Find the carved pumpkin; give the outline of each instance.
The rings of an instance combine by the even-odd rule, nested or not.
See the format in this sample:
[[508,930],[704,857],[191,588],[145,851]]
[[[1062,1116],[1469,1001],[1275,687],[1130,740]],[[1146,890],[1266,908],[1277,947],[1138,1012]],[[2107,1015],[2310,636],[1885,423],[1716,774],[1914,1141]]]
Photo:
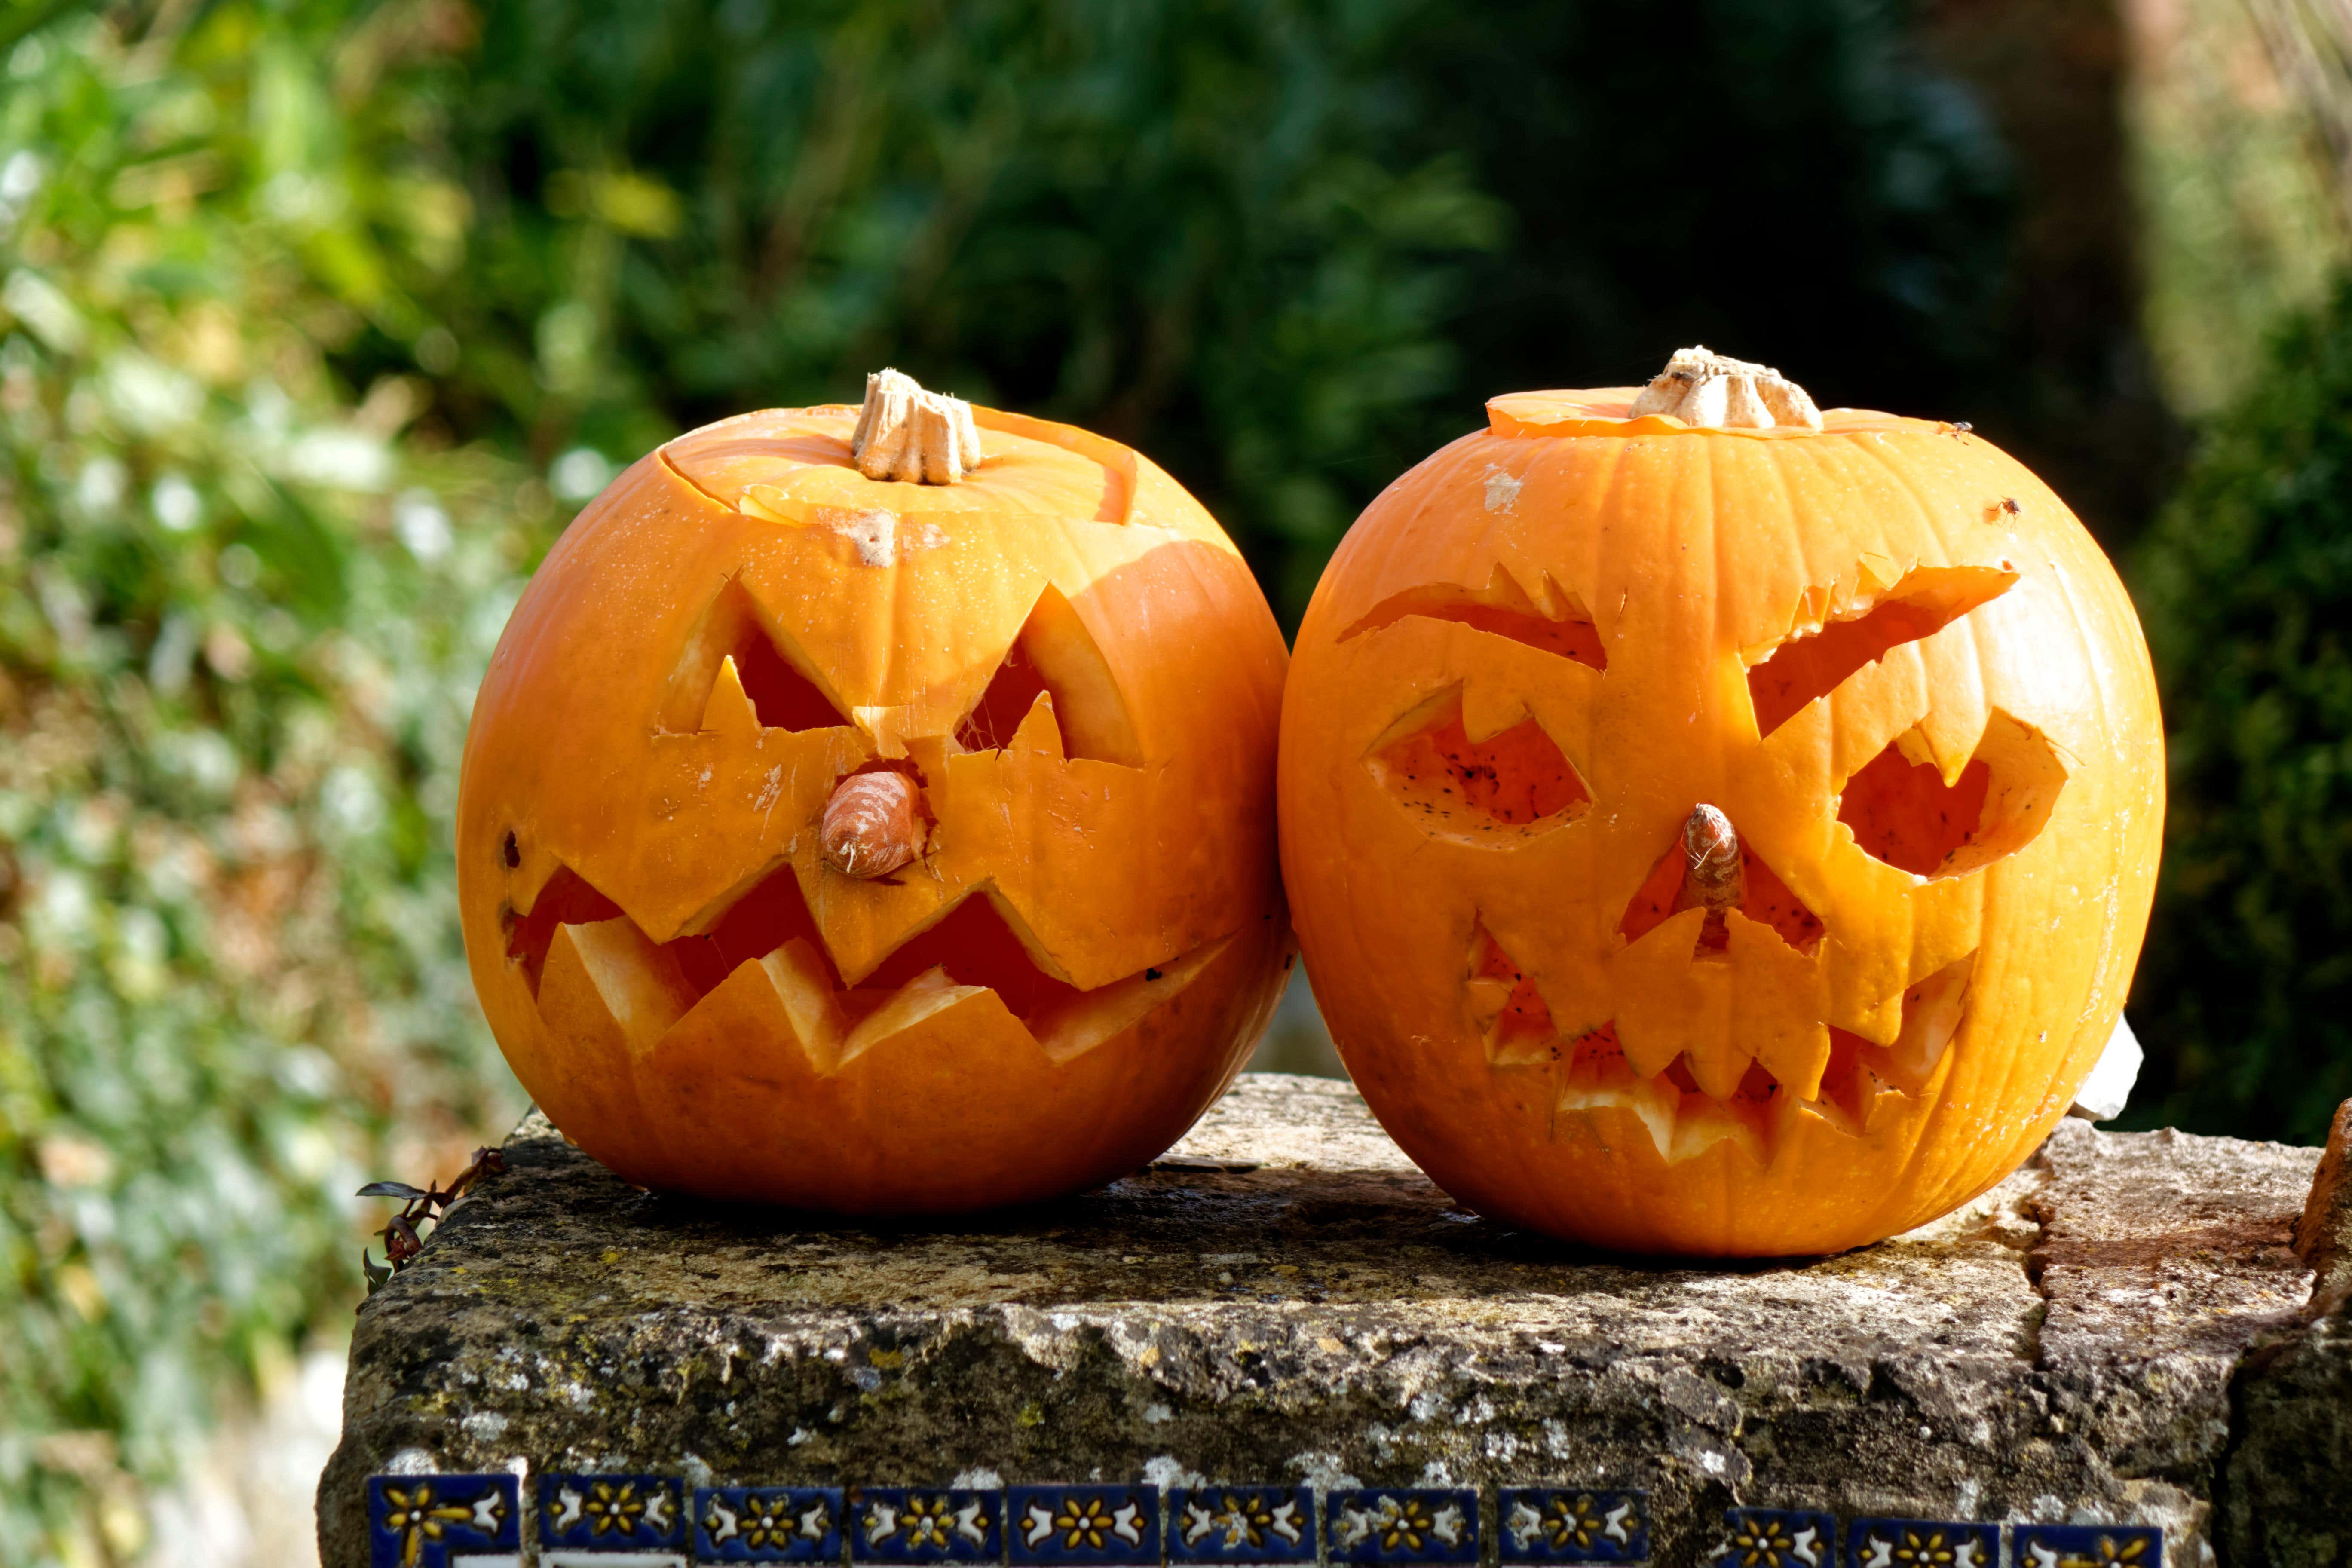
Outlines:
[[2064,504],[2021,466],[1964,427],[1846,409],[1821,415],[1791,384],[1692,350],[1648,388],[1523,394],[1493,400],[1487,428],[1441,449],[1378,497],[1336,553],[1303,621],[1286,697],[1280,784],[1286,884],[1316,990],[1349,1071],[1396,1141],[1458,1200],[1513,1224],[1618,1248],[1723,1255],[1818,1252],[1867,1243],[1946,1213],[2013,1170],[2063,1112],[2116,1026],[2148,911],[2162,825],[2163,746],[2150,668],[2134,612],[2110,565]]
[[1132,450],[1079,430],[940,399],[884,372],[866,405],[754,413],[684,436],[631,467],[571,525],[520,601],[474,709],[459,799],[460,895],[472,974],[499,1041],[522,1083],[569,1137],[632,1182],[653,1187],[851,1212],[950,1211],[1040,1198],[1117,1177],[1163,1151],[1223,1089],[1265,1023],[1290,957],[1273,845],[1274,748],[1286,652],[1265,601],[1227,538],[1181,488]]

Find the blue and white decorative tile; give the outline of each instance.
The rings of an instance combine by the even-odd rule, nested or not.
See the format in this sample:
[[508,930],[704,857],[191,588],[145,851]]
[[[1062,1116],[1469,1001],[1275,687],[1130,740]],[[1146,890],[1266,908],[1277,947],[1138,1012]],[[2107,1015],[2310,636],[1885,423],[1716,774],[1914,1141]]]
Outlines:
[[2012,1527],[2011,1568],[2163,1568],[2163,1532],[2161,1527],[2105,1526],[2019,1526]]
[[869,1487],[851,1489],[847,1500],[851,1561],[858,1563],[914,1563],[1002,1560],[1003,1550],[1003,1493],[994,1490]]
[[537,1480],[539,1537],[543,1554],[551,1549],[595,1552],[662,1551],[683,1552],[688,1533],[683,1481],[677,1479],[641,1474],[542,1474]]
[[692,1536],[697,1563],[739,1563],[838,1562],[845,1505],[840,1489],[816,1488],[698,1487],[693,1494]]
[[1011,1559],[1013,1563],[1103,1563],[1157,1564],[1160,1563],[1160,1501],[1156,1486],[1022,1486],[1010,1489],[1005,1498]]
[[1727,1539],[1707,1559],[1721,1568],[1832,1568],[1836,1560],[1837,1533],[1834,1517],[1824,1512],[1736,1507],[1726,1510]]
[[1341,1489],[1328,1494],[1326,1509],[1327,1539],[1331,1562],[1360,1563],[1474,1563],[1479,1559],[1477,1493],[1466,1489]]
[[1310,1488],[1302,1487],[1209,1487],[1170,1490],[1167,1552],[1172,1562],[1267,1564],[1315,1562],[1317,1553],[1314,1506]]
[[1638,1490],[1500,1488],[1497,1510],[1499,1561],[1505,1563],[1638,1563],[1650,1557],[1646,1494]]
[[1845,1528],[1846,1568],[1999,1568],[2000,1526],[1987,1523],[1864,1517],[1850,1520]]
[[520,1553],[519,1486],[514,1475],[379,1475],[369,1478],[367,1490],[372,1568],[451,1568],[469,1558],[497,1555],[514,1562]]

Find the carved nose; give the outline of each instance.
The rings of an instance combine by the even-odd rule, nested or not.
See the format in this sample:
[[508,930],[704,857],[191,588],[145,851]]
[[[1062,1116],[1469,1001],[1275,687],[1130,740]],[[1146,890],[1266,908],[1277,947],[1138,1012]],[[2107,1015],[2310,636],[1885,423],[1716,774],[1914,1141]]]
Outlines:
[[1739,906],[1744,892],[1739,837],[1727,815],[1712,805],[1702,804],[1695,807],[1685,826],[1684,842],[1688,871],[1683,892],[1677,900],[1677,909],[1703,905],[1713,913]]
[[821,822],[821,849],[826,863],[844,876],[864,879],[884,877],[909,863],[920,850],[923,834],[922,820],[918,809],[919,784],[908,775],[893,771],[855,773],[841,780],[825,805]]

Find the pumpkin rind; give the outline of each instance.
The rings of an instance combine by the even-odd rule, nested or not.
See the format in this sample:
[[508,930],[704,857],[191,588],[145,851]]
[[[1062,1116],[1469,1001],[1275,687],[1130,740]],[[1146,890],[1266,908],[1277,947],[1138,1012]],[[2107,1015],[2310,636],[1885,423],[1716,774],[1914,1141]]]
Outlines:
[[[691,433],[634,465],[573,521],[518,604],[476,703],[458,803],[460,893],[471,972],[498,1040],[525,1087],[566,1134],[629,1180],[646,1186],[852,1212],[943,1212],[1045,1197],[1132,1171],[1176,1140],[1240,1068],[1278,995],[1291,947],[1275,861],[1272,775],[1285,649],[1264,599],[1223,532],[1171,479],[1127,448],[1068,427],[976,408],[984,461],[950,487],[866,479],[850,458],[853,406],[751,414]],[[823,815],[845,777],[885,765],[920,782],[920,858],[886,875],[846,875],[826,862]],[[1017,995],[892,968],[969,917],[995,922]],[[955,738],[1016,648],[1050,665],[1043,690],[982,747]],[[772,646],[772,682],[797,683],[801,718],[763,724],[758,676],[724,648]],[[758,903],[799,935],[762,952],[742,946]]]
[[[2107,561],[2057,497],[2013,459],[1958,426],[1842,409],[1809,428],[1712,429],[1632,411],[1635,388],[1498,397],[1488,422],[1405,474],[1371,504],[1337,552],[1301,625],[1285,701],[1281,795],[1285,879],[1318,998],[1348,1068],[1384,1125],[1451,1194],[1485,1213],[1551,1234],[1631,1250],[1750,1256],[1839,1250],[1909,1228],[1957,1206],[2016,1167],[2063,1113],[2113,1030],[2138,951],[2155,878],[2163,809],[2162,740],[2149,662],[2131,605]],[[1532,722],[1590,795],[1589,805],[1506,832],[1463,829],[1497,784],[1456,743],[1462,797],[1433,821],[1427,779],[1393,788],[1397,737],[1447,703],[1474,745]],[[1719,916],[1719,952],[1704,952],[1707,910],[1645,897],[1700,805],[1720,807],[1750,858],[1743,908]],[[1556,629],[1538,636],[1482,606],[1524,605]],[[1973,835],[1937,826],[1974,810]]]

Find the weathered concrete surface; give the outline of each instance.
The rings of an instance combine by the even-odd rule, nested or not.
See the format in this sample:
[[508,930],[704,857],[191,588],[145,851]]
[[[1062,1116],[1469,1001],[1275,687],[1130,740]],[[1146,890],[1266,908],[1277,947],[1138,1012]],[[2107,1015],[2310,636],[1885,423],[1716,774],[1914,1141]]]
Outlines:
[[1933,1517],[2163,1523],[2176,1563],[2202,1561],[2239,1407],[2254,1396],[2239,1368],[2258,1338],[2297,1346],[2312,1275],[2288,1246],[2319,1152],[2168,1133],[2107,1134],[2070,1121],[2027,1169],[1958,1215],[1874,1247],[1828,1259],[1701,1269],[1601,1258],[1507,1229],[1460,1210],[1403,1159],[1346,1085],[1267,1075],[1246,1078],[1167,1161],[1095,1194],[948,1230],[824,1228],[778,1213],[731,1211],[631,1191],[531,1117],[507,1145],[512,1170],[459,1205],[420,1258],[362,1310],[352,1352],[343,1443],[320,1483],[321,1553],[331,1568],[363,1562],[362,1478],[380,1468],[655,1469],[728,1481],[940,1484],[976,1469],[1013,1481],[1300,1478],[1328,1484],[1592,1482],[1650,1488],[1660,1563],[1693,1562],[1733,1502]]

